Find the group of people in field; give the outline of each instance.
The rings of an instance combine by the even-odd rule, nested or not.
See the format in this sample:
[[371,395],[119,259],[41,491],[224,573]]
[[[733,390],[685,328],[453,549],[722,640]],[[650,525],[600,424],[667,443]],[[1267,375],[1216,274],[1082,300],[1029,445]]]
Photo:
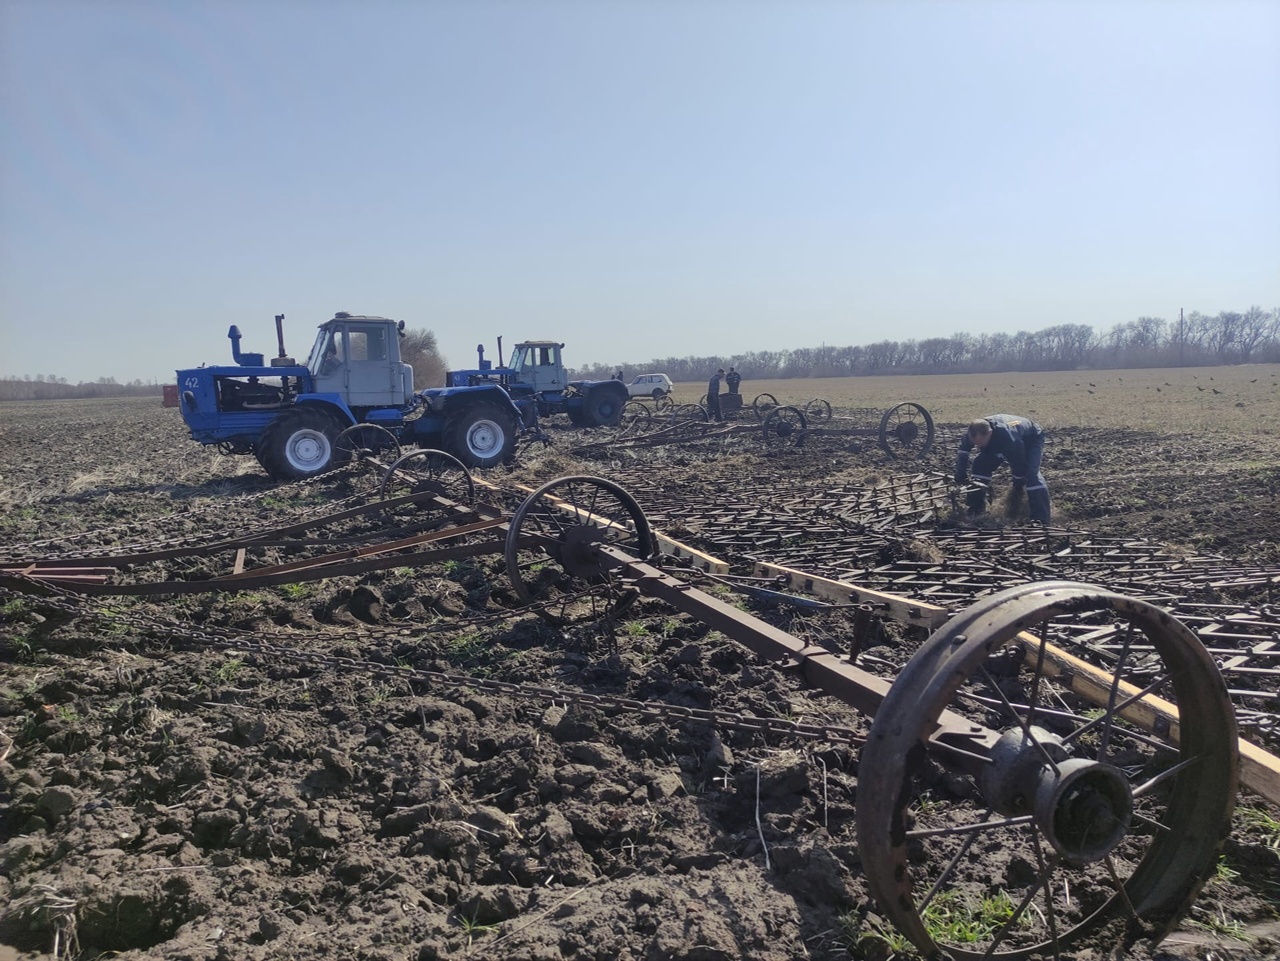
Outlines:
[[741,381],[741,376],[734,366],[730,366],[727,374],[723,367],[719,368],[708,382],[707,399],[707,410],[709,419],[723,422],[724,418],[720,399],[722,379],[727,387],[729,394],[738,395]]

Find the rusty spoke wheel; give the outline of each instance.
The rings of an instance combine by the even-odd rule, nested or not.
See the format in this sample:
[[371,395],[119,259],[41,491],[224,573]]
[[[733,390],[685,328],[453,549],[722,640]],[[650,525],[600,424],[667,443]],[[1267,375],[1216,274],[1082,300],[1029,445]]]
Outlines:
[[829,422],[833,415],[831,404],[824,399],[816,398],[806,403],[803,409],[811,422],[815,424]]
[[918,403],[909,402],[896,405],[885,412],[879,425],[878,438],[879,446],[894,459],[913,459],[925,456],[932,447],[934,440],[934,422],[928,411]]
[[761,393],[755,397],[752,403],[752,410],[758,421],[763,421],[772,410],[776,409],[779,405],[777,399],[772,394],[766,393]]
[[773,409],[763,420],[761,429],[766,445],[785,445],[802,446],[805,440],[808,419],[804,411],[794,406],[784,406]]
[[638,596],[636,589],[619,578],[620,561],[601,548],[617,548],[640,560],[652,556],[654,544],[648,520],[634,498],[616,483],[594,476],[566,476],[543,484],[520,505],[510,521],[505,548],[507,573],[518,596],[527,603],[540,605],[539,615],[556,624],[588,623],[614,618],[626,610]]
[[[475,486],[470,472],[460,460],[443,451],[432,449],[419,449],[404,454],[389,466],[383,477],[378,496],[387,503],[385,510],[395,514],[405,516],[451,508],[469,508],[475,504]],[[411,495],[414,500],[402,501],[398,499]]]
[[372,462],[380,467],[382,459],[393,461],[401,456],[401,447],[395,436],[388,430],[378,425],[364,423],[347,427],[336,438],[334,444],[334,465],[339,466]]
[[[880,908],[924,955],[962,959],[1072,958],[1084,939],[1106,948],[1162,938],[1177,923],[1216,864],[1220,844],[1229,830],[1237,787],[1238,742],[1231,702],[1214,662],[1191,630],[1151,604],[1081,583],[1048,582],[1012,588],[975,603],[933,634],[907,665],[878,709],[859,765],[858,854]],[[1100,623],[1122,641],[1096,651],[1088,644]]]
[[681,404],[668,409],[661,414],[671,423],[694,422],[707,422],[709,418],[706,408],[699,404]]
[[632,436],[645,433],[652,429],[653,411],[649,405],[638,401],[628,401],[623,407],[618,432],[619,436]]

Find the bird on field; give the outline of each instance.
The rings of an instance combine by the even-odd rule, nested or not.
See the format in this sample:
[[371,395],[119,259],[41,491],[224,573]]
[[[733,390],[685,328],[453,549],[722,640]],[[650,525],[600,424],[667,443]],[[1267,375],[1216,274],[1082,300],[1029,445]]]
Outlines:
[[1087,392],[1092,395],[1093,394],[1095,394],[1095,391],[1091,389],[1090,388]]
[[1197,385],[1196,388],[1197,390],[1202,392],[1205,389],[1201,386]]
[[1212,388],[1212,393],[1218,395],[1224,393],[1216,388]]
[[1089,384],[1090,387],[1096,387],[1096,384],[1091,382]]
[[1157,387],[1155,388],[1157,392],[1162,392],[1161,388],[1159,387]]
[[1249,381],[1250,383],[1254,383],[1257,381],[1257,377]]

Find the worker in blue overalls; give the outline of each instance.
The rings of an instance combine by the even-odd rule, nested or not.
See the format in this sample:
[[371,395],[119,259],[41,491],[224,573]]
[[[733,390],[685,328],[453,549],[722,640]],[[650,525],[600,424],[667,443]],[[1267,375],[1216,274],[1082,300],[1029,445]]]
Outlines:
[[1002,461],[1009,464],[1012,477],[1014,503],[1018,500],[1025,488],[1028,500],[1028,512],[1031,520],[1047,525],[1050,521],[1050,500],[1046,481],[1040,470],[1045,438],[1043,430],[1029,418],[1006,414],[994,414],[971,422],[960,442],[955,464],[955,480],[958,485],[965,484],[969,471],[969,454],[976,447],[979,452],[972,466],[972,481],[981,486],[968,494],[967,504],[971,513],[979,514],[984,511],[993,471]]

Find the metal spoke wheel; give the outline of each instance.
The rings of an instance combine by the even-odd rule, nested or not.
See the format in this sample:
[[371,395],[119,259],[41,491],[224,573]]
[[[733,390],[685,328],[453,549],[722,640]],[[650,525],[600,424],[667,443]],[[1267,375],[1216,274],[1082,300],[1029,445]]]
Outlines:
[[1215,864],[1221,842],[1229,830],[1237,786],[1238,744],[1232,705],[1214,662],[1192,631],[1153,605],[1084,584],[1048,582],[1012,588],[975,603],[933,634],[903,670],[877,711],[858,769],[858,855],[882,912],[928,957],[1017,959],[1066,956],[1086,939],[1103,948],[1163,937],[1186,911]]
[[387,429],[375,424],[356,424],[345,429],[339,434],[334,443],[334,463],[339,466],[348,464],[373,462],[381,466],[380,460],[385,457],[393,462],[401,456],[401,447],[395,436]]
[[704,407],[698,404],[681,404],[664,411],[663,416],[668,418],[670,423],[695,422],[707,422],[709,418],[707,411]]
[[[406,515],[445,509],[442,500],[468,509],[475,503],[475,487],[470,471],[460,460],[445,452],[433,449],[419,449],[404,454],[387,468],[379,489],[379,497],[387,503],[384,509],[393,513]],[[414,494],[414,499],[407,502],[399,499]]]
[[803,446],[805,438],[808,420],[803,410],[793,406],[782,406],[770,411],[762,423],[762,431],[766,445],[786,445]]
[[925,456],[932,447],[934,439],[934,426],[932,417],[926,409],[918,403],[906,402],[897,405],[887,410],[882,417],[879,427],[878,436],[879,445],[889,456],[898,459],[913,459]]
[[588,623],[618,616],[633,603],[639,593],[616,576],[620,562],[601,548],[617,548],[638,559],[652,556],[654,544],[648,520],[632,496],[614,482],[591,476],[569,476],[549,481],[528,497],[517,509],[509,525],[505,548],[507,573],[518,596],[527,603],[540,604],[539,615],[556,624]]
[[806,403],[804,410],[808,418],[812,423],[816,424],[828,422],[832,419],[833,414],[831,405],[828,401],[819,398],[815,398]]
[[752,403],[752,409],[758,421],[763,421],[768,415],[773,410],[779,406],[776,397],[768,393],[761,393],[755,397]]
[[623,406],[619,428],[619,435],[624,436],[631,436],[645,433],[652,429],[653,417],[653,411],[649,405],[638,401],[629,401]]

